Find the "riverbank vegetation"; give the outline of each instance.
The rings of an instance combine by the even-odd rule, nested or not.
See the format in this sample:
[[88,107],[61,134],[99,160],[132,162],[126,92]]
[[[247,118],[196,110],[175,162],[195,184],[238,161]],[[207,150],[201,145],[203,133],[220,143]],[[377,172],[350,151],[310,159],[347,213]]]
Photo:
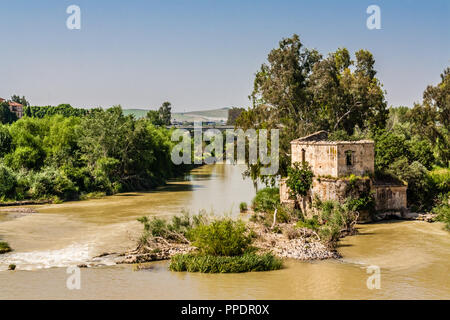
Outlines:
[[118,192],[146,190],[162,184],[168,179],[181,174],[191,168],[183,165],[175,166],[169,158],[173,143],[170,138],[170,131],[161,126],[156,126],[148,119],[136,119],[132,116],[124,116],[120,105],[106,110],[93,109],[88,112],[74,111],[69,105],[50,108],[27,107],[26,116],[10,124],[0,125],[0,201],[17,201],[29,199],[51,199],[55,201],[83,199],[103,194],[110,195]]

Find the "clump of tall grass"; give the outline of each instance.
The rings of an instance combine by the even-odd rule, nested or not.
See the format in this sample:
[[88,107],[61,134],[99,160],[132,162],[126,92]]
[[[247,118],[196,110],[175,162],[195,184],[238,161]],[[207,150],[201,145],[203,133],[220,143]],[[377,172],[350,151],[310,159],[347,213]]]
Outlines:
[[169,269],[173,271],[182,271],[208,273],[236,273],[260,271],[280,270],[282,266],[282,261],[269,253],[261,255],[253,253],[246,253],[246,254],[235,256],[223,256],[191,254],[180,254],[173,256],[170,264]]
[[140,244],[144,244],[151,238],[159,238],[167,241],[179,243],[190,243],[188,236],[191,230],[196,227],[207,223],[208,217],[202,212],[197,215],[190,215],[188,211],[183,211],[182,215],[174,216],[169,220],[159,217],[154,217],[150,218],[146,216],[136,219],[144,225],[144,230],[140,239]]

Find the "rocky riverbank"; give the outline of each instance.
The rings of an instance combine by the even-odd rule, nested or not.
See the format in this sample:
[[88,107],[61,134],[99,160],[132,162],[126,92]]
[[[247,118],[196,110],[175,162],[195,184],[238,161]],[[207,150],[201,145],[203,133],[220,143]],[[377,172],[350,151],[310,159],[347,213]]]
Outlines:
[[392,219],[405,220],[416,220],[423,221],[431,223],[431,222],[435,222],[436,220],[437,215],[433,213],[429,212],[421,213],[406,211],[402,212],[398,211],[389,211],[387,212],[380,212],[375,215],[373,219],[375,223],[376,222]]
[[292,224],[285,223],[276,225],[277,229],[277,233],[269,228],[257,223],[250,223],[250,227],[256,234],[256,239],[253,245],[263,252],[270,252],[276,256],[282,258],[288,258],[300,260],[318,260],[338,258],[341,257],[337,251],[329,248],[321,242],[317,234],[310,229],[306,228],[297,228]]

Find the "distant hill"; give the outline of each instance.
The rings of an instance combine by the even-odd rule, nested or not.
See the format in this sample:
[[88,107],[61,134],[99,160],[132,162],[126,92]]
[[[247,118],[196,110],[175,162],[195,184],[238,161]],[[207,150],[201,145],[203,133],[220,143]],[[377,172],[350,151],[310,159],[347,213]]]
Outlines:
[[[225,107],[223,108],[210,110],[194,111],[187,112],[181,113],[180,112],[176,113],[172,113],[172,121],[182,122],[186,121],[189,122],[204,121],[202,122],[211,121],[217,121],[215,122],[223,121],[227,121],[228,117],[228,113],[229,107]],[[148,111],[143,109],[124,109],[123,112],[125,115],[132,114],[138,118],[145,117]]]

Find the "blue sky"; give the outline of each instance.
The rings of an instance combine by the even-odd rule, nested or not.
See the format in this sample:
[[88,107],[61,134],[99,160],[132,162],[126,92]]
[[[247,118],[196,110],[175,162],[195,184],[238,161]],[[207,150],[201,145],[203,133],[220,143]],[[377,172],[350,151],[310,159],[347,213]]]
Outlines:
[[[364,0],[328,1],[282,1],[233,0],[221,1],[206,0],[125,1],[59,0],[50,1],[0,0],[0,37],[2,45],[0,52],[0,97],[6,98],[15,93],[26,96],[34,105],[69,103],[76,107],[121,105],[126,108],[155,108],[166,100],[171,101],[176,112],[228,106],[248,106],[254,75],[266,58],[269,51],[278,45],[280,39],[297,33],[306,47],[315,48],[324,54],[345,46],[352,52],[362,48],[370,50],[375,55],[377,75],[386,89],[388,105],[412,105],[414,101],[419,101],[426,86],[438,82],[440,73],[450,64],[450,0],[422,1],[368,1]],[[368,30],[366,26],[366,7],[375,3],[381,7],[381,30]],[[71,3],[81,7],[81,30],[67,30],[66,25],[66,9]]]

